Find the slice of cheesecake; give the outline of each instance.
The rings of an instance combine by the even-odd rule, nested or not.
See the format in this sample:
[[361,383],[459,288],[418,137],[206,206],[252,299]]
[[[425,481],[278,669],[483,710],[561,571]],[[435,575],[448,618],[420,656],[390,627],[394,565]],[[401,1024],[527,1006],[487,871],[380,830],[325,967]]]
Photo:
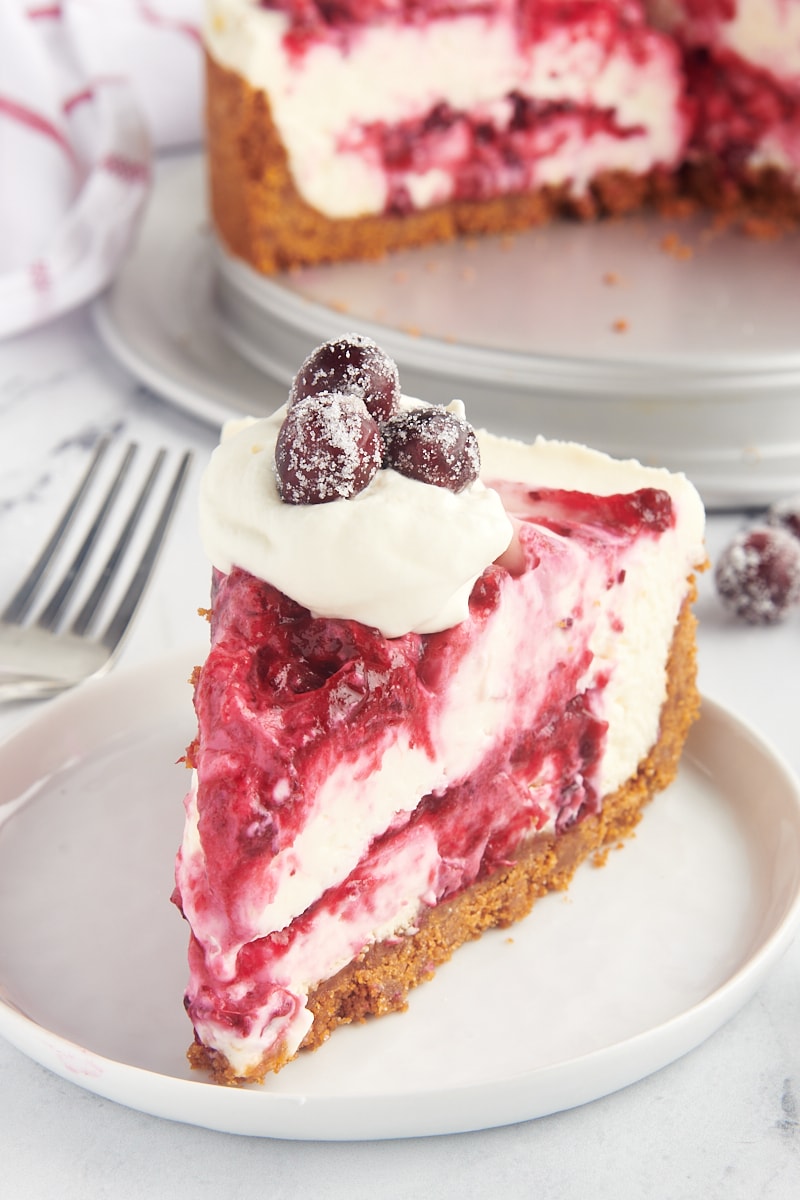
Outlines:
[[[674,777],[686,733],[697,712],[692,572],[704,563],[702,504],[685,477],[613,459],[582,447],[540,440],[530,446],[478,433],[481,475],[466,482],[435,444],[416,454],[418,425],[443,427],[436,436],[476,466],[469,429],[460,413],[400,398],[376,421],[386,457],[351,494],[317,502],[285,500],[287,460],[296,484],[299,464],[281,449],[293,411],[309,416],[315,401],[302,396],[272,417],[233,427],[213,455],[201,491],[201,529],[213,566],[210,653],[194,680],[198,733],[186,756],[193,769],[175,897],[191,927],[190,978],[185,1002],[196,1032],[189,1058],[226,1084],[262,1079],[305,1047],[320,1045],[336,1025],[404,1007],[409,989],[427,977],[464,941],[524,916],[539,895],[566,886],[581,859],[632,830],[646,801]],[[343,388],[367,412],[363,388],[331,370],[319,386]],[[438,484],[412,477],[442,470]]]

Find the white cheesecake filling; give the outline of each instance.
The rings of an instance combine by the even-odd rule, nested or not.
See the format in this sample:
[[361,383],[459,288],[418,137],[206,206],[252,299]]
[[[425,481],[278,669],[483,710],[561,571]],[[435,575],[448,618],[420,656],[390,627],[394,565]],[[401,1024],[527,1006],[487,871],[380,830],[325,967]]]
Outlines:
[[[613,665],[613,672],[603,694],[608,730],[599,786],[601,796],[610,793],[631,775],[656,740],[660,710],[666,690],[666,663],[678,612],[687,592],[687,577],[705,562],[704,536],[705,511],[695,487],[683,474],[641,465],[637,460],[619,460],[581,445],[537,439],[532,445],[479,432],[484,479],[511,479],[538,487],[572,489],[596,495],[613,495],[647,487],[662,489],[671,496],[676,519],[674,527],[662,534],[657,543],[644,539],[632,545],[626,569],[626,586],[615,600],[619,622],[598,621],[589,644],[597,664]],[[652,703],[643,702],[652,693]]]
[[[517,7],[510,3],[489,14],[463,13],[416,24],[387,20],[299,48],[286,42],[290,24],[285,14],[261,8],[251,0],[210,0],[204,40],[213,59],[267,95],[298,192],[313,208],[334,219],[385,211],[392,187],[371,129],[426,117],[438,104],[468,115],[505,136],[513,114],[512,93],[538,103],[564,106],[558,118],[531,133],[512,172],[495,180],[495,191],[533,189],[546,185],[563,186],[577,196],[584,194],[592,178],[601,171],[647,172],[658,164],[674,166],[682,156],[687,123],[680,102],[680,80],[675,49],[660,35],[611,9],[574,14],[568,28],[549,27],[537,40],[520,34]],[[450,146],[442,145],[443,164],[392,172],[415,207],[421,208],[452,199],[455,187],[453,164],[461,152],[455,127]],[[600,122],[586,121],[586,113],[613,116],[614,134]]]

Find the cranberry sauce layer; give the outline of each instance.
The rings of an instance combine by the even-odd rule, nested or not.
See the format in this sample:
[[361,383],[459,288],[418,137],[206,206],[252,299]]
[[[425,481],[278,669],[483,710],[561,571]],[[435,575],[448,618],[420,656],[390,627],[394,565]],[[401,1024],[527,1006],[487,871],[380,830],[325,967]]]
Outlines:
[[601,139],[621,140],[640,138],[646,133],[643,125],[622,125],[616,111],[560,100],[534,100],[513,92],[505,99],[506,119],[502,124],[486,116],[456,111],[445,103],[438,103],[427,115],[391,125],[379,123],[362,126],[344,140],[345,148],[380,162],[388,181],[387,213],[401,216],[413,210],[414,204],[404,179],[408,173],[418,174],[444,170],[453,178],[449,194],[452,200],[484,200],[497,196],[524,192],[536,184],[536,166],[551,157],[558,147],[572,142],[585,147]]
[[625,633],[622,615],[630,566],[642,571],[642,556],[674,522],[670,497],[657,489],[609,497],[496,484],[516,524],[515,546],[474,585],[468,620],[442,633],[386,639],[374,629],[349,621],[316,618],[283,595],[239,569],[214,577],[211,652],[196,681],[195,702],[200,731],[188,754],[200,778],[197,793],[186,798],[190,827],[197,807],[197,840],[189,836],[180,854],[178,899],[193,929],[192,980],[186,1003],[198,1031],[221,1026],[245,1041],[275,1021],[275,1037],[286,1040],[308,990],[372,942],[412,928],[422,906],[438,904],[510,860],[523,839],[544,828],[562,830],[600,807],[599,774],[605,746],[604,692],[614,671],[611,647]]

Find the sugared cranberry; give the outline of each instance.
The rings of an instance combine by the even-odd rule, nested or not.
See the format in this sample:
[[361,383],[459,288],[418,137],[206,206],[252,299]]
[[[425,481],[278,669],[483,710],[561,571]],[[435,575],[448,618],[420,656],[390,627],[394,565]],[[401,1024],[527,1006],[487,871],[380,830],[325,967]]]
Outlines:
[[383,443],[377,423],[372,419],[362,401],[353,396],[334,394],[320,394],[295,405],[289,409],[277,439],[275,451],[276,482],[281,499],[289,504],[314,504],[353,497],[368,485],[382,465]]
[[384,424],[382,430],[386,451],[386,464],[407,477],[448,489],[456,493],[461,492],[478,477],[480,466],[480,455],[476,436],[471,426],[459,416],[440,406],[432,406],[403,412]]
[[357,334],[350,334],[340,338],[329,340],[314,350],[301,366],[292,383],[289,400],[290,405],[320,393],[337,392],[355,396],[363,401],[372,417],[377,421],[386,421],[398,411],[400,394],[398,370],[394,361],[371,339]]
[[770,624],[782,619],[795,604],[800,604],[800,543],[782,528],[767,525],[754,527],[737,535],[724,550],[717,562],[714,578],[718,593],[725,606],[737,616],[752,624]]
[[784,528],[796,538],[800,540],[800,494],[776,502],[769,508],[768,519],[769,524]]

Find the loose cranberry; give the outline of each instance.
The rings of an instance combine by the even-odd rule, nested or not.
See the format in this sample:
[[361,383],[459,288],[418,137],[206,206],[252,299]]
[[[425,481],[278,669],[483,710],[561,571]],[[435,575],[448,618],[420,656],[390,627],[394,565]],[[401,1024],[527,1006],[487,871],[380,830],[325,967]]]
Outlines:
[[356,333],[322,343],[303,363],[293,381],[289,399],[290,405],[320,393],[337,392],[355,396],[363,401],[372,417],[379,422],[388,419],[398,411],[400,390],[398,370],[394,361],[372,340]]
[[796,538],[800,539],[800,495],[796,495],[774,503],[768,511],[768,524],[785,528],[791,534]]
[[295,405],[289,409],[277,439],[275,453],[276,482],[281,499],[289,504],[314,504],[352,497],[363,490],[382,466],[383,443],[377,423],[372,419],[362,401],[353,396],[334,394],[320,394]]
[[480,466],[480,455],[476,436],[471,426],[462,418],[440,406],[432,406],[413,410],[400,414],[384,424],[382,430],[386,451],[385,464],[407,477],[448,489],[456,493],[461,492],[478,477]]
[[781,620],[795,604],[800,604],[800,543],[782,528],[771,526],[756,526],[737,535],[720,555],[715,570],[715,584],[723,604],[737,616],[752,624],[770,624]]

